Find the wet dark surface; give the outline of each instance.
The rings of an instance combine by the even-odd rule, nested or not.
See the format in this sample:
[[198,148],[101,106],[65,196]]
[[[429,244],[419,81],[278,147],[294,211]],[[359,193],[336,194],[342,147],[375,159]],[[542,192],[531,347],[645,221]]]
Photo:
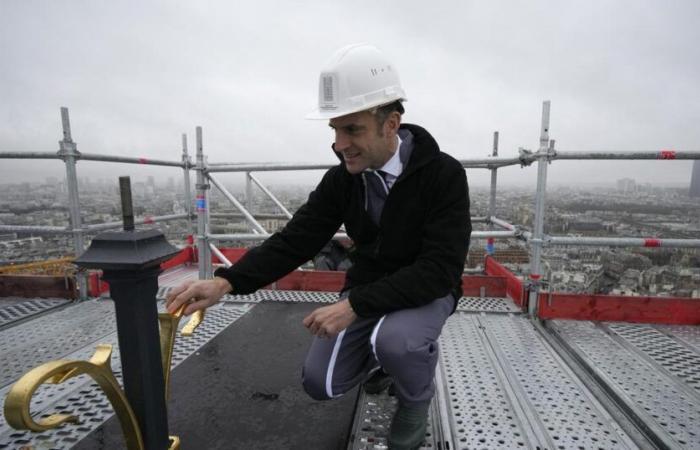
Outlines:
[[[326,450],[345,449],[353,418],[358,388],[338,399],[324,402],[314,401],[303,391],[301,384],[301,368],[311,337],[301,323],[303,317],[321,304],[304,304],[262,303],[257,305],[177,367],[172,373],[171,398],[168,405],[170,434],[180,436],[182,449],[283,449]],[[83,450],[125,448],[123,436],[117,419],[113,417],[74,447]]]

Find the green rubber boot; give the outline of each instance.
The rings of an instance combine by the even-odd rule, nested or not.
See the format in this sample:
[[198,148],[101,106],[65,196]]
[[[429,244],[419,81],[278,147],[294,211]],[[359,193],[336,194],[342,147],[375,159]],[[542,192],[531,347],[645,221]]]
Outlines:
[[427,424],[428,412],[430,402],[421,405],[413,406],[408,406],[402,405],[399,401],[399,406],[392,420],[388,442],[389,450],[414,450],[419,448],[424,441]]

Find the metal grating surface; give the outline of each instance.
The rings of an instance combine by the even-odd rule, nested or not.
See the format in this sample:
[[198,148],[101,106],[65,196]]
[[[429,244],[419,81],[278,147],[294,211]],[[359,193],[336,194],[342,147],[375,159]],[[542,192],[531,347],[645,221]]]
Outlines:
[[491,448],[606,449],[637,448],[594,397],[537,332],[526,317],[510,315],[475,315],[459,313],[448,320],[442,336],[442,366],[449,395],[448,404],[451,410],[453,445],[455,449]]
[[[72,411],[79,415],[82,421],[78,426],[69,425],[58,429],[40,433],[33,433],[11,430],[3,420],[0,421],[0,449],[13,449],[33,444],[36,448],[53,449],[68,449],[114,414],[112,407],[97,385],[84,375],[58,386],[42,386],[35,396],[32,405],[32,410],[40,414]],[[206,319],[191,338],[178,337],[174,350],[172,368],[177,365],[220,332],[248,311],[253,305],[220,304],[208,309]],[[70,355],[58,349],[50,354],[62,353],[60,355],[46,358],[36,364],[63,357],[85,359],[92,355],[95,346],[98,342],[93,342]],[[103,336],[99,342],[112,343],[115,347],[112,358],[112,365],[116,378],[121,382],[120,364],[116,332],[112,332],[109,336]],[[0,393],[3,399],[9,389],[7,385]],[[111,306],[112,302],[99,301]],[[182,321],[180,328],[187,322]],[[164,310],[161,303],[159,309]]]
[[687,389],[680,385],[676,378],[656,369],[649,361],[630,351],[606,333],[601,328],[590,322],[555,320],[555,327],[575,352],[604,379],[607,384],[627,403],[629,408],[652,427],[658,436],[674,448],[700,448],[700,403],[695,396],[687,396]]
[[62,299],[38,299],[19,301],[10,301],[3,299],[0,303],[0,326],[6,325],[16,321],[30,317],[34,315],[68,303],[68,300]]
[[[222,302],[245,303],[258,303],[262,301],[272,301],[296,303],[304,302],[307,303],[332,303],[338,301],[338,293],[326,292],[302,291],[270,290],[260,290],[252,294],[246,295],[231,295],[227,294],[222,297]],[[160,287],[157,294],[157,299],[164,299],[173,287]]]
[[[387,441],[391,420],[397,407],[397,400],[386,393],[374,395],[368,394],[361,390],[356,413],[353,423],[353,431],[348,448],[354,450],[388,450]],[[420,450],[437,449],[435,440],[433,407],[431,407],[429,415],[425,441]]]
[[516,313],[521,312],[520,308],[509,299],[505,298],[489,297],[461,297],[458,303],[457,310],[459,311],[474,312],[501,312],[505,313],[509,312]]
[[690,348],[694,353],[700,353],[700,326],[663,325],[657,325],[655,328]]
[[115,328],[113,306],[109,300],[94,300],[74,304],[68,307],[0,331],[0,386],[4,387],[30,369],[44,362],[59,358],[114,332]]
[[479,448],[531,448],[522,424],[499,378],[497,370],[490,358],[476,317],[470,314],[457,313],[448,320],[441,336],[441,349],[440,365],[446,385],[451,423],[453,449]]
[[199,273],[198,265],[182,265],[167,270],[160,274],[158,281],[158,286],[174,287],[179,285],[183,282],[191,279],[194,280],[198,279]]
[[611,323],[603,327],[615,333],[642,355],[657,365],[658,370],[666,371],[700,395],[700,354],[683,345],[674,339],[651,326],[623,323]]

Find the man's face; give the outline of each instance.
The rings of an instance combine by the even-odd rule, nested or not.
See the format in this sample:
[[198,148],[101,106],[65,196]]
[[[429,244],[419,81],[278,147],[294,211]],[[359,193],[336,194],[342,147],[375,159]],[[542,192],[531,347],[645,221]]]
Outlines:
[[367,169],[379,169],[388,161],[396,150],[395,129],[399,127],[395,117],[390,116],[380,128],[374,115],[366,110],[330,120],[329,125],[335,132],[335,151],[340,153],[344,159],[347,170],[352,174],[357,174]]

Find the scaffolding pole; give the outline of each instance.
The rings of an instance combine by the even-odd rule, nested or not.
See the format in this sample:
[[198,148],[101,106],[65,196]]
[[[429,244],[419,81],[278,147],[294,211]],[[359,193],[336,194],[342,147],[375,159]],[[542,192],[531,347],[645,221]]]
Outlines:
[[226,268],[231,267],[232,265],[231,261],[227,259],[223,253],[212,243],[210,243],[209,246],[211,250],[218,259],[223,263]]
[[0,159],[62,159],[61,155],[60,155],[55,152],[0,152]]
[[0,225],[0,232],[21,232],[41,234],[74,234],[74,231],[72,229],[63,227],[47,226],[34,226],[12,225]]
[[[134,220],[134,224],[138,225],[145,224],[152,224],[183,219],[187,218],[189,214],[177,214],[148,217],[150,216]],[[84,230],[91,232],[102,231],[122,227],[123,222],[110,222],[106,223],[86,226]]]
[[616,247],[642,247],[653,248],[657,247],[672,248],[700,248],[700,239],[670,239],[648,238],[604,237],[576,237],[554,236],[545,236],[544,240],[545,246],[593,246]]
[[284,206],[274,195],[271,191],[266,188],[253,174],[248,172],[248,179],[252,180],[263,192],[269,198],[277,205],[286,217],[286,218],[291,219],[292,215]]
[[202,126],[196,127],[196,162],[197,160],[196,173],[197,181],[196,188],[197,220],[197,244],[199,265],[199,280],[210,279],[212,273],[211,252],[208,243],[209,223],[208,219],[209,201],[209,192],[210,186],[206,183],[207,179],[205,172],[206,170],[206,160],[203,153],[203,149]]
[[108,155],[104,155],[88,153],[82,153],[79,159],[86,161],[93,161],[110,162],[132,164],[151,165],[177,167],[183,167],[183,162],[171,161],[152,159],[140,157],[127,157]]
[[504,220],[498,218],[494,216],[491,216],[489,220],[490,223],[504,229],[509,230],[516,230],[517,228],[516,226]]
[[245,172],[245,207],[249,213],[253,214],[253,188],[251,178],[250,179],[251,173],[249,172]]
[[[497,177],[497,168],[495,167],[491,169],[491,186],[489,204],[489,211],[488,216],[493,218],[496,214],[495,210],[496,206]],[[495,130],[493,138],[493,145],[492,156],[497,158],[498,154],[498,150],[499,132]]]
[[547,172],[547,167],[549,163],[549,127],[550,101],[543,102],[542,113],[540,143],[538,155],[538,167],[537,186],[535,198],[534,215],[534,224],[533,237],[530,242],[531,246],[530,283],[530,292],[528,308],[532,318],[537,316],[537,299],[540,288],[541,276],[541,258],[543,239],[543,231],[545,207]]
[[[285,220],[289,218],[286,214],[262,213],[257,213],[252,216],[257,220],[262,219],[274,219]],[[245,219],[245,216],[241,213],[211,213],[209,217],[218,218]]]
[[247,221],[251,226],[255,233],[267,234],[266,230],[262,226],[230,192],[224,187],[222,183],[215,178],[211,173],[207,173],[208,178],[222,193],[244,216]]
[[[223,241],[261,241],[269,238],[273,234],[267,233],[256,234],[252,233],[230,234],[209,234],[207,238]],[[471,234],[471,239],[503,238],[513,238],[517,237],[517,232],[513,231],[476,231]],[[333,237],[333,239],[346,239],[349,237],[344,233],[336,233]]]
[[313,163],[309,164],[279,163],[238,164],[228,163],[211,164],[207,170],[209,173],[220,172],[235,172],[268,171],[310,170],[326,170],[337,165],[335,164],[323,164]]
[[553,160],[691,160],[700,159],[700,151],[678,151],[677,150],[656,150],[629,152],[610,151],[570,152],[562,152],[558,151],[549,158]]
[[[60,158],[64,160],[66,168],[66,182],[68,190],[68,196],[70,223],[74,241],[74,252],[76,257],[81,256],[84,250],[84,239],[81,221],[77,176],[76,161],[80,156],[76,145],[72,139],[68,108],[61,106],[61,111],[63,138],[59,143],[59,150],[57,154]],[[79,293],[79,298],[83,300],[88,298],[87,287],[87,275],[84,269],[78,269],[76,277]]]
[[190,179],[190,172],[191,162],[188,153],[187,134],[183,133],[182,136],[182,158],[184,182],[184,199],[186,206],[186,212],[188,217],[187,222],[187,226],[188,234],[190,235],[194,234],[193,223],[194,216],[193,211],[193,206]]

